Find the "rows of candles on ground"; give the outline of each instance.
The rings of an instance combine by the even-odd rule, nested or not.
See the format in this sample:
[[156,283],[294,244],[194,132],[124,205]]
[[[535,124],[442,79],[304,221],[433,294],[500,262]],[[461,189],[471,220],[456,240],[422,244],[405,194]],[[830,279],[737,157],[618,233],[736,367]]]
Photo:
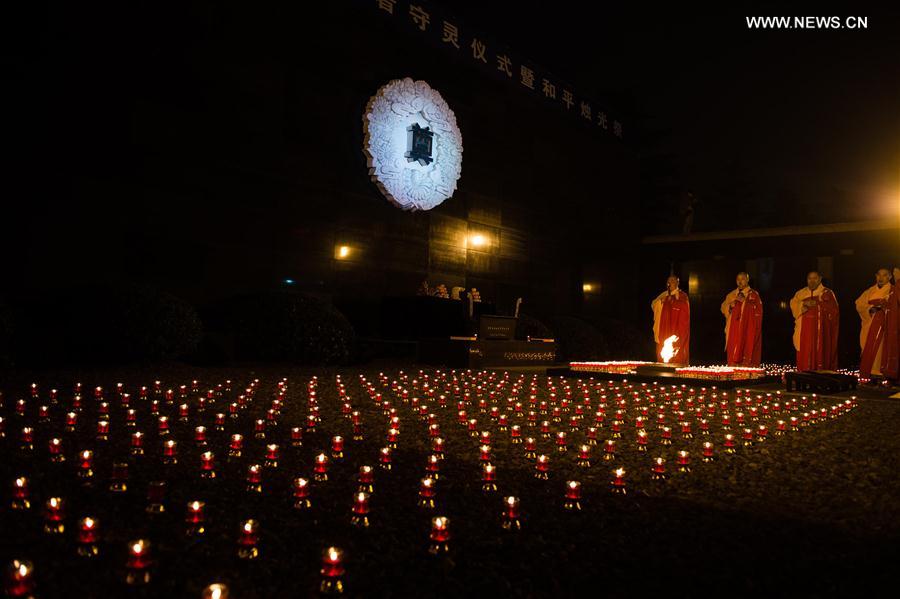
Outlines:
[[[795,371],[794,367],[790,366],[771,364],[764,364],[758,367],[727,365],[688,366],[675,368],[677,374],[684,377],[712,381],[745,381],[752,382],[752,380],[767,377],[782,377],[785,373]],[[634,375],[639,366],[655,364],[653,362],[639,361],[579,361],[570,363],[570,370],[577,372],[590,372],[627,375]]]
[[[561,505],[567,510],[580,511],[583,500],[581,482],[565,475],[575,466],[588,469],[604,462],[609,471],[609,488],[614,494],[626,495],[637,458],[651,480],[664,481],[671,471],[689,472],[693,464],[713,461],[719,453],[731,454],[776,436],[842,416],[856,406],[856,400],[737,391],[730,393],[711,388],[546,378],[489,371],[438,371],[412,376],[401,371],[394,379],[380,372],[373,382],[359,374],[359,393],[350,393],[339,374],[335,379],[335,394],[324,401],[317,376],[307,381],[298,394],[282,378],[266,393],[257,378],[239,387],[228,381],[203,390],[198,381],[165,390],[159,381],[130,393],[121,382],[112,389],[97,387],[88,392],[78,383],[66,394],[34,384],[25,396],[12,401],[0,394],[0,431],[8,451],[32,468],[43,468],[42,458],[62,469],[58,481],[105,488],[111,493],[127,492],[131,471],[154,459],[168,466],[185,459],[196,460],[196,478],[216,483],[226,476],[220,461],[241,464],[247,493],[268,496],[267,478],[291,476],[290,496],[271,499],[291,502],[298,511],[313,506],[316,484],[326,484],[330,474],[349,475],[339,468],[347,452],[368,435],[382,436],[385,442],[370,464],[348,474],[357,478],[358,490],[348,501],[350,522],[362,528],[369,527],[376,477],[390,478],[394,451],[404,439],[427,439],[428,451],[415,501],[423,509],[436,511],[442,459],[450,452],[462,459],[478,457],[472,476],[479,476],[485,494],[497,496],[498,516],[505,530],[523,526],[519,497],[499,497],[498,450],[511,459],[532,462],[535,479],[567,478],[561,486]],[[46,534],[63,535],[75,515],[75,554],[83,559],[98,555],[103,547],[102,514],[66,514],[67,501],[62,494],[36,498],[26,473],[11,480],[9,509],[38,512]],[[139,539],[129,545],[128,583],[149,582],[151,569],[150,540]],[[252,519],[236,523],[235,546],[239,558],[254,559],[260,555],[260,521]],[[153,480],[146,489],[147,514],[180,509],[166,502],[168,484],[191,484],[191,480]],[[184,534],[200,537],[206,531],[206,498],[197,498],[184,505]],[[288,472],[279,464],[284,453],[305,446],[318,445],[305,473]],[[430,553],[441,553],[449,547],[449,518],[435,515],[428,538]],[[30,564],[15,561],[7,576],[7,591],[30,587]],[[338,411],[341,431],[348,435],[321,435],[322,406]],[[464,431],[470,442],[450,448],[444,432],[448,426]],[[130,435],[127,454],[110,456],[112,435]],[[94,441],[91,448],[75,445],[86,436]],[[300,426],[286,426],[288,419],[300,419]],[[324,577],[334,590],[341,582]],[[212,448],[224,448],[226,455],[218,455]],[[666,461],[674,455],[675,469]],[[261,452],[265,459],[252,461]]]

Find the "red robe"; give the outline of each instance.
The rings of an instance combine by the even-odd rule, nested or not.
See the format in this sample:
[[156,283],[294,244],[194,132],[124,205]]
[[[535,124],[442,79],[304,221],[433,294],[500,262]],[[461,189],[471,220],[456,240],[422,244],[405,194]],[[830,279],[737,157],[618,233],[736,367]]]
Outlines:
[[[819,370],[836,370],[837,364],[839,317],[839,308],[834,293],[820,284],[813,292],[807,287],[797,292],[790,302],[791,309],[795,319],[794,344],[797,354],[797,367],[798,371]],[[817,304],[803,311],[802,302],[808,299],[815,299]]]
[[655,298],[651,304],[654,315],[654,337],[656,344],[656,358],[658,362],[664,362],[660,353],[667,338],[673,335],[678,337],[673,346],[676,352],[669,362],[670,364],[683,366],[689,364],[690,318],[690,308],[688,296],[684,291],[677,289],[671,293],[667,290]]
[[[763,307],[759,293],[748,287],[742,291],[737,288],[727,295],[721,306],[721,310],[726,319],[725,333],[726,337],[726,356],[728,365],[745,366],[759,366],[761,361],[761,330]],[[743,297],[744,301],[738,301],[739,295]]]
[[900,281],[896,281],[883,309],[884,315],[884,325],[885,329],[881,368],[882,375],[894,381],[900,380]]
[[[874,375],[882,375],[881,366],[883,358],[883,345],[885,338],[885,315],[884,310],[893,288],[889,283],[880,288],[876,285],[864,291],[856,301],[856,307],[861,319],[860,345],[862,350],[859,371],[861,377],[870,378]],[[880,309],[870,313],[872,307]]]

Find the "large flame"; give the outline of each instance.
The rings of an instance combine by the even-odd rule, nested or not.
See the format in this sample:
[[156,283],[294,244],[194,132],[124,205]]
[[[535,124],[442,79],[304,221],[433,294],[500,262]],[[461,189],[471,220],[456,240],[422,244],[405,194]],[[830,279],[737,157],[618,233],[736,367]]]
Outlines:
[[672,358],[680,351],[674,347],[674,343],[678,341],[678,336],[672,335],[664,340],[660,355],[664,363],[669,363]]

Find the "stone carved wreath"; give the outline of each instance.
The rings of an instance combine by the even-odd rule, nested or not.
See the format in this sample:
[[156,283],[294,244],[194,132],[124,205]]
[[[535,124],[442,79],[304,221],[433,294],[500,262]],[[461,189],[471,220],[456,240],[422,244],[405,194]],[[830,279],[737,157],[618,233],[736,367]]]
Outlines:
[[[387,199],[397,206],[406,210],[430,210],[452,196],[461,173],[462,139],[454,114],[440,94],[425,82],[406,78],[400,80],[393,80],[381,87],[368,103],[363,119],[364,133],[364,149],[371,178]],[[432,133],[432,161],[427,164],[407,158],[408,144],[408,128],[415,124],[422,128],[428,127]]]

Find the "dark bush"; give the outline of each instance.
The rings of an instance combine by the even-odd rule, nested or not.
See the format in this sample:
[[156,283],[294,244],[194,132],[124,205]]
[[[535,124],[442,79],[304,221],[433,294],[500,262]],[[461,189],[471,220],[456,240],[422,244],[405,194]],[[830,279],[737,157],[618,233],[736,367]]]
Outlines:
[[566,316],[556,316],[552,322],[558,347],[558,360],[565,361],[601,359],[608,354],[607,344],[597,329],[589,322],[576,317]]
[[17,343],[23,350],[27,361],[42,364],[57,362],[112,362],[173,360],[195,352],[201,338],[202,324],[194,308],[188,303],[170,294],[144,285],[119,282],[46,293],[39,297],[22,300],[20,307],[20,326],[16,329]]
[[331,305],[316,298],[297,293],[279,291],[238,296],[226,301],[214,310],[216,326],[232,336],[237,357],[252,360],[290,361],[303,364],[339,364],[348,362],[353,352],[355,337],[352,326],[343,314]]
[[520,313],[519,316],[516,329],[516,338],[524,340],[529,337],[536,338],[552,338],[554,335],[551,329],[540,320],[528,314]]

